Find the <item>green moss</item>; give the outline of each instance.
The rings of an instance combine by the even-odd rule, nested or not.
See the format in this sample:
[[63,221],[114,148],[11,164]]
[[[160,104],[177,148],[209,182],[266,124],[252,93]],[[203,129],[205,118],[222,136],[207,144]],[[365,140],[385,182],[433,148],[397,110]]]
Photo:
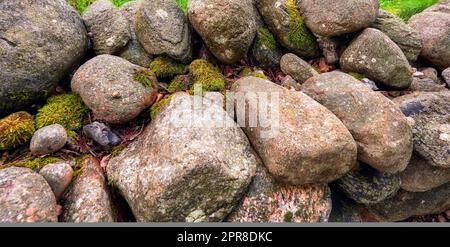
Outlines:
[[182,64],[177,62],[170,58],[162,56],[155,58],[150,64],[150,70],[155,73],[156,77],[161,80],[170,79],[176,76],[177,75],[183,74],[187,72],[187,70],[186,66]]
[[365,78],[366,78],[366,76],[362,74],[354,72],[349,72],[348,74],[355,78],[356,79],[361,80]]
[[208,91],[218,91],[220,92],[224,90],[225,86],[225,79],[218,68],[215,67],[210,63],[205,60],[201,59],[197,59],[189,65],[189,69],[192,81],[191,86],[192,92],[195,84],[199,84],[203,86],[202,87],[203,92]]
[[139,82],[146,87],[149,87],[157,89],[158,87],[158,83],[154,73],[149,69],[143,68],[141,68],[136,71],[133,78],[134,80]]
[[65,127],[67,131],[80,129],[82,125],[83,118],[89,110],[78,95],[71,93],[67,94],[59,95],[51,97],[47,100],[47,104],[42,107],[38,112],[36,116],[36,127],[39,128],[50,125],[55,124],[59,124]]
[[168,88],[168,92],[171,93],[177,92],[180,91],[185,91],[189,89],[191,85],[190,84],[189,76],[183,75],[178,75],[173,79]]
[[153,105],[150,109],[150,113],[151,119],[156,119],[156,118],[159,113],[170,101],[172,97],[173,96],[169,96],[159,101],[154,104]]
[[294,216],[292,212],[288,211],[288,212],[284,214],[284,218],[283,221],[286,222],[292,222],[293,218],[293,216]]
[[188,4],[188,0],[176,0],[179,7],[183,10],[186,15],[187,12]]
[[249,67],[244,67],[239,74],[240,78],[241,77],[251,76],[260,78],[265,79],[267,80],[268,78],[264,73],[263,71],[254,71]]
[[262,27],[257,30],[257,38],[256,43],[258,47],[264,47],[269,50],[273,51],[277,49],[278,45],[277,46],[277,42],[274,36],[267,28],[263,27]]
[[24,144],[30,140],[35,131],[35,122],[33,116],[26,112],[20,112],[14,113],[0,120],[0,150],[6,150],[13,149],[20,146]]
[[306,26],[303,21],[303,19],[297,6],[297,0],[287,0],[286,5],[288,13],[290,20],[290,26],[288,36],[289,42],[293,44],[297,50],[307,51],[316,46],[316,38],[312,33]]
[[29,169],[35,170],[37,171],[41,169],[45,166],[49,164],[52,164],[63,160],[63,159],[56,157],[38,157],[36,158],[30,158],[20,161],[16,162],[12,164],[13,166],[31,168]]
[[[71,5],[81,14],[83,14],[90,5],[96,1],[94,0],[67,0],[67,2]],[[126,3],[135,0],[112,0],[112,3],[117,7],[119,7]]]
[[380,7],[386,11],[398,16],[406,21],[410,19],[413,15],[421,12],[427,8],[438,2],[438,0],[380,0]]
[[113,148],[111,152],[111,158],[117,157],[126,147],[126,145],[124,144],[120,144],[122,145],[119,145]]

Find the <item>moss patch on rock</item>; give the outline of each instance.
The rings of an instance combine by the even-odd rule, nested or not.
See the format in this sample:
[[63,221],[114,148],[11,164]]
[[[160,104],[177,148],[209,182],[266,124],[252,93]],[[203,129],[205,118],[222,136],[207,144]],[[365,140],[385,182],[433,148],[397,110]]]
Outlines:
[[159,101],[154,104],[153,105],[150,109],[150,115],[152,120],[154,120],[162,109],[169,103],[172,97],[171,95]]
[[188,6],[188,0],[176,0],[178,5],[183,11],[186,15],[187,12]]
[[156,77],[161,80],[170,79],[178,75],[183,74],[187,72],[187,69],[185,65],[177,62],[174,60],[170,58],[162,56],[160,56],[156,58],[150,63],[150,69],[154,74],[155,72]]
[[352,76],[353,77],[358,80],[362,80],[362,79],[366,78],[366,76],[362,74],[354,72],[349,72],[348,74]]
[[67,131],[73,130],[77,130],[81,128],[83,119],[85,115],[89,110],[85,105],[82,100],[78,95],[71,93],[60,95],[51,97],[47,100],[47,104],[42,107],[38,112],[36,116],[36,126],[38,129],[49,125],[55,124],[59,124],[66,128]]
[[141,68],[136,71],[133,78],[136,81],[140,83],[146,87],[149,87],[157,89],[158,87],[158,83],[155,74],[149,69],[145,68]]
[[224,90],[225,86],[225,77],[221,74],[220,70],[210,63],[205,60],[201,59],[197,59],[192,62],[189,66],[189,70],[191,77],[191,89],[193,92],[195,84],[201,84],[203,92],[210,91],[216,91],[220,92]]
[[[67,0],[67,2],[71,5],[81,14],[83,14],[90,5],[96,1],[94,0]],[[117,7],[119,7],[126,3],[135,0],[111,0],[113,4]]]
[[22,145],[29,141],[33,135],[35,131],[35,122],[33,116],[26,112],[22,111],[20,112],[14,113],[0,120],[0,150],[6,150],[13,149]]
[[380,0],[380,7],[386,11],[398,16],[406,21],[410,19],[413,15],[421,12],[427,8],[438,2],[438,0]]
[[297,0],[287,0],[286,5],[290,21],[290,26],[288,36],[289,41],[294,45],[296,49],[302,50],[304,51],[311,50],[311,47],[315,47],[317,45],[315,36],[312,33],[306,26],[301,15],[300,11],[297,6]]
[[173,79],[167,89],[169,93],[173,93],[181,91],[187,91],[191,87],[190,80],[188,75],[178,75]]
[[249,67],[244,67],[239,74],[240,78],[241,77],[251,76],[260,78],[265,79],[267,80],[268,78],[264,73],[263,71],[253,71],[253,69]]
[[264,47],[269,50],[274,51],[278,48],[277,42],[274,36],[268,29],[264,27],[260,27],[257,31],[257,38],[256,42],[257,46],[262,47]]
[[16,162],[12,163],[12,166],[23,167],[29,168],[33,170],[37,171],[41,169],[46,166],[46,165],[55,163],[63,160],[63,159],[56,157],[38,157],[34,158],[29,158]]

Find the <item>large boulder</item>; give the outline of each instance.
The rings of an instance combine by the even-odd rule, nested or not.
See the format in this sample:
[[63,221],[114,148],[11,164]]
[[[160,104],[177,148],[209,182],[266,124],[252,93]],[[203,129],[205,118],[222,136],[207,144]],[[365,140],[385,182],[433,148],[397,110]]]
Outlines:
[[192,55],[192,49],[191,32],[188,23],[187,18],[183,12],[178,6],[176,1],[172,0],[142,0],[137,11],[135,18],[135,29],[136,35],[140,43],[149,54],[156,55],[166,55],[178,60],[187,61],[191,59]]
[[125,47],[131,37],[129,27],[127,20],[118,9],[116,9],[113,3],[109,0],[97,0],[87,8],[82,17],[93,43],[93,47],[97,55],[98,54],[114,54],[120,51],[124,47]]
[[400,48],[386,35],[382,32],[373,28],[367,28],[356,38],[351,43],[341,56],[340,60],[340,64],[343,70],[350,72],[356,72],[389,87],[401,89],[408,88],[412,82],[413,78],[413,71],[407,59]]
[[362,82],[342,72],[329,72],[311,78],[303,84],[302,91],[319,102],[333,112],[345,125],[352,134],[358,145],[358,159],[381,171],[391,173],[399,172],[405,169],[409,161],[413,147],[411,127],[406,118],[395,104],[379,92],[374,92]]
[[58,211],[55,197],[50,187],[44,178],[40,175],[27,168],[11,167],[0,170],[0,222],[4,223],[35,222],[56,222],[58,217]]
[[418,32],[405,23],[402,19],[392,14],[382,10],[380,10],[377,18],[371,27],[378,29],[388,36],[391,40],[395,42],[403,52],[406,57],[409,61],[416,61],[421,51],[422,46],[421,42],[421,38]]
[[422,41],[422,48],[420,56],[436,68],[442,70],[450,66],[450,12],[445,12],[425,11],[414,16],[407,23],[419,33]]
[[245,56],[252,43],[256,33],[256,23],[255,19],[256,14],[254,10],[252,1],[248,0],[190,0],[188,4],[188,13],[191,24],[203,39],[210,51],[220,60],[225,63],[230,64],[237,62]]
[[297,2],[307,27],[314,33],[323,36],[332,37],[355,32],[370,26],[374,22],[377,17],[379,8],[379,4],[378,0],[302,0]]
[[82,160],[81,172],[78,176],[69,190],[65,194],[63,200],[63,211],[61,216],[62,222],[90,223],[103,222],[114,222],[115,217],[110,195],[103,172],[103,170],[98,161],[93,157],[87,157]]
[[133,119],[137,116],[145,109],[152,105],[156,98],[156,86],[153,85],[156,79],[152,72],[139,66],[133,64],[119,57],[108,55],[101,55],[95,57],[84,64],[78,69],[72,79],[71,84],[72,90],[80,95],[86,106],[92,110],[97,119],[105,121],[109,123],[118,124],[127,122]]
[[[349,171],[356,163],[356,145],[351,135],[339,119],[324,107],[303,93],[290,91],[270,81],[255,77],[244,77],[234,83],[232,89],[235,94],[235,100],[238,124],[243,128],[256,151],[257,151],[268,170],[278,181],[294,185],[299,185],[313,183],[326,183],[336,180]],[[233,98],[227,96],[227,100]],[[257,113],[258,105],[260,109]]]
[[262,16],[269,29],[276,37],[280,44],[292,52],[302,57],[309,58],[318,57],[320,53],[316,38],[306,26],[303,21],[303,19],[298,8],[296,0],[258,0],[256,3],[257,8]]
[[258,165],[256,174],[248,190],[241,203],[230,215],[226,221],[244,223],[266,222],[277,223],[285,222],[306,223],[327,222],[331,209],[331,193],[327,184],[320,184],[298,186],[284,185],[280,184],[274,180],[263,166]]
[[443,168],[450,168],[450,90],[445,92],[425,93],[417,93],[395,98],[394,101],[406,116],[413,118],[415,123],[413,128],[414,150],[422,157],[432,165]]
[[27,106],[37,100],[47,97],[57,84],[81,59],[86,53],[88,41],[85,28],[79,14],[64,0],[44,0],[40,1],[30,0],[22,1],[1,1],[0,6],[0,96],[0,117],[13,111]]
[[108,179],[124,197],[130,206],[138,222],[195,222],[222,221],[239,201],[254,175],[258,161],[244,133],[222,108],[223,99],[219,97],[218,101],[204,98],[202,100],[184,93],[175,93],[138,139],[129,146],[118,155],[110,160],[107,169]]

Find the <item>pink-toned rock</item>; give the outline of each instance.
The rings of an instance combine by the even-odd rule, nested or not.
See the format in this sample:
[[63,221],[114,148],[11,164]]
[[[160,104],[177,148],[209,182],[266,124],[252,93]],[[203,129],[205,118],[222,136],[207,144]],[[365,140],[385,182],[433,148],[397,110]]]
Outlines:
[[47,165],[39,171],[39,174],[43,176],[46,180],[52,189],[57,199],[59,199],[72,180],[74,172],[72,168],[74,162],[69,162],[64,161],[56,163]]

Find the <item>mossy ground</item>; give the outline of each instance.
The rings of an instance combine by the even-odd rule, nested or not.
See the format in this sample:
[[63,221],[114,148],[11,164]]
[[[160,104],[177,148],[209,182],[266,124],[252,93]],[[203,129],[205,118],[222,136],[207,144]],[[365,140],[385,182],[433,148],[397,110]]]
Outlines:
[[71,93],[60,95],[50,97],[47,101],[47,104],[42,107],[38,112],[36,116],[36,126],[38,129],[49,125],[55,124],[59,124],[66,128],[67,131],[73,130],[77,130],[81,128],[83,123],[82,122],[85,115],[89,110],[78,95]]
[[167,90],[168,90],[169,93],[174,93],[180,91],[185,91],[189,90],[190,86],[191,86],[190,83],[189,75],[178,75],[172,80]]
[[33,116],[26,112],[20,112],[14,113],[0,120],[0,150],[6,150],[13,149],[19,146],[24,144],[30,140],[35,131],[35,122]]
[[170,58],[162,56],[160,56],[156,58],[151,62],[149,67],[152,72],[155,73],[156,77],[161,80],[170,79],[178,75],[186,73],[187,69],[185,65],[177,62]]
[[187,13],[188,1],[189,0],[176,0],[179,7],[186,13]]
[[380,0],[380,7],[386,11],[398,16],[406,21],[410,19],[413,15],[421,12],[425,9],[438,2],[438,0]]
[[297,0],[287,0],[286,5],[290,20],[290,26],[288,36],[289,41],[294,45],[296,49],[300,50],[305,51],[311,50],[312,47],[316,47],[316,39],[310,30],[306,26],[303,21],[303,19],[297,6]]
[[41,169],[45,166],[49,164],[55,163],[63,160],[63,159],[56,157],[40,157],[32,158],[33,157],[15,162],[11,164],[13,166],[30,168],[31,169],[37,171]]
[[224,90],[225,86],[225,79],[220,70],[210,63],[205,60],[201,59],[197,59],[192,62],[189,66],[189,70],[191,77],[191,90],[193,91],[195,83],[202,85],[202,92],[211,91],[216,91],[220,92]]

